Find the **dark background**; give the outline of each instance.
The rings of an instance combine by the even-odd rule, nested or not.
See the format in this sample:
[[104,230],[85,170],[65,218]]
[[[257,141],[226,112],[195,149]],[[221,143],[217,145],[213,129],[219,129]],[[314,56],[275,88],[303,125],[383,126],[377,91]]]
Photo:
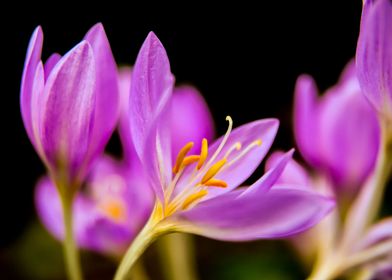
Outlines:
[[[0,273],[7,271],[13,277],[10,256],[36,218],[33,202],[33,188],[36,180],[45,170],[35,153],[25,133],[19,112],[19,91],[21,75],[28,42],[33,29],[38,25],[42,26],[45,34],[43,60],[55,51],[63,54],[78,42],[92,25],[99,21],[103,23],[110,41],[117,63],[130,64],[134,62],[137,52],[148,32],[152,30],[156,33],[166,48],[178,83],[191,83],[201,91],[211,108],[219,134],[226,129],[225,115],[231,114],[236,126],[258,118],[275,117],[281,119],[281,127],[274,147],[287,149],[293,146],[291,126],[291,107],[294,84],[298,75],[305,72],[314,76],[321,90],[334,84],[346,63],[354,56],[359,27],[361,0],[328,1],[262,1],[260,8],[240,1],[215,7],[200,4],[188,5],[152,5],[138,8],[131,3],[123,4],[107,1],[101,7],[97,2],[87,10],[73,3],[57,7],[34,4],[28,7],[21,3],[19,8],[3,10],[10,18],[2,17],[1,62],[2,73],[1,112],[2,146],[1,161],[2,171],[0,211]],[[235,245],[228,245],[225,250],[237,250]],[[224,245],[210,241],[200,241],[214,244],[219,247]]]

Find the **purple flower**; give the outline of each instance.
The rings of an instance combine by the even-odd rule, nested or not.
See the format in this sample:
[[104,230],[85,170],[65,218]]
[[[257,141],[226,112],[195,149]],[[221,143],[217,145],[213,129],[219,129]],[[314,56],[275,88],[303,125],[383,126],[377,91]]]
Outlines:
[[360,34],[357,47],[356,58],[358,77],[363,92],[367,98],[376,109],[380,113],[390,120],[392,119],[392,55],[392,2],[388,0],[366,0],[364,4],[361,21]]
[[26,57],[21,88],[21,109],[23,121],[30,140],[54,179],[72,186],[77,186],[83,181],[92,163],[102,152],[116,124],[118,117],[118,92],[116,66],[102,24],[98,24],[91,28],[83,40],[66,54],[62,56],[55,53],[44,64],[41,60],[41,52],[43,40],[43,34],[41,28],[37,27],[31,38]]
[[[272,169],[248,188],[237,188],[251,175],[270,148],[278,128],[278,121],[274,119],[259,120],[232,130],[232,120],[228,116],[229,127],[226,134],[209,145],[207,139],[197,143],[189,142],[179,151],[175,161],[172,161],[171,136],[170,130],[173,112],[182,111],[171,99],[174,79],[170,71],[169,61],[164,48],[156,36],[150,32],[140,51],[134,67],[131,86],[129,114],[131,132],[136,152],[140,159],[152,188],[156,194],[157,200],[152,219],[173,230],[189,232],[223,240],[250,240],[260,238],[273,238],[291,235],[307,229],[319,221],[332,209],[334,204],[331,199],[288,185],[277,188],[272,187],[294,151],[288,152]],[[120,267],[117,275],[118,279],[126,269],[128,264]],[[192,122],[182,118],[183,123],[192,126]],[[201,153],[189,151],[196,146]],[[130,248],[129,255],[133,252]]]
[[[147,179],[143,174],[143,170],[135,153],[129,128],[128,103],[131,78],[131,68],[120,68],[118,77],[121,106],[119,127],[120,137],[125,156],[122,161],[117,161],[107,156],[102,156],[93,167],[87,179],[86,188],[78,194],[73,206],[74,224],[74,232],[77,242],[80,247],[111,255],[119,256],[123,253],[146,222],[151,212],[153,204],[153,195],[148,185]],[[201,95],[193,88],[188,86],[175,89],[172,98],[172,103],[182,105],[181,117],[186,117],[194,120],[193,125],[184,129],[183,122],[175,120],[180,116],[173,114],[171,126],[171,133],[173,141],[171,145],[174,150],[178,150],[178,141],[200,140],[204,137],[210,140],[214,133],[212,118],[205,102]],[[50,233],[62,241],[64,232],[60,199],[57,191],[49,178],[43,178],[38,184],[36,190],[36,204],[38,213],[41,220]]]
[[376,115],[361,93],[359,85],[356,77],[354,63],[349,63],[336,86],[329,89],[320,99],[317,95],[317,89],[312,77],[305,75],[300,76],[297,81],[295,93],[294,118],[294,130],[296,142],[301,153],[308,163],[313,167],[325,173],[332,181],[339,192],[355,193],[374,168],[379,145],[380,133]]

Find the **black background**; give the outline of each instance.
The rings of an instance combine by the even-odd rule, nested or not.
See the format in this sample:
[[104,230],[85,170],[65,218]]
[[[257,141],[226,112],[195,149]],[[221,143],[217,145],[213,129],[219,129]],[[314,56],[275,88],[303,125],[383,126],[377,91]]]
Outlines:
[[19,9],[3,10],[7,15],[2,18],[1,61],[2,74],[1,89],[1,150],[0,231],[0,248],[7,249],[20,236],[35,217],[33,201],[33,187],[38,176],[44,172],[44,168],[35,153],[25,133],[19,112],[19,94],[20,80],[28,41],[33,30],[39,24],[44,30],[44,43],[43,60],[55,51],[63,54],[79,41],[93,24],[99,21],[103,23],[110,41],[117,63],[130,64],[134,62],[137,52],[148,32],[152,30],[156,33],[166,48],[178,83],[191,83],[201,91],[211,108],[219,134],[226,129],[225,116],[230,113],[237,125],[259,118],[276,117],[281,120],[281,127],[274,147],[287,149],[293,146],[291,126],[291,106],[294,84],[297,76],[305,72],[315,76],[321,91],[334,84],[346,63],[354,56],[359,28],[361,0],[328,1],[266,1],[260,2],[260,7],[239,1],[214,7],[201,4],[187,5],[152,5],[137,8],[132,2],[124,4],[107,1],[102,6],[96,3],[88,9],[69,3],[57,7],[34,4],[28,7],[21,3]]

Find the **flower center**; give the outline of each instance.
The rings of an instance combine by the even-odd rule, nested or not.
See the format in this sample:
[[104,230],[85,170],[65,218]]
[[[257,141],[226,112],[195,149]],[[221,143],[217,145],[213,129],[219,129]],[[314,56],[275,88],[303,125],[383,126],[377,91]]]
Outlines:
[[[223,171],[241,159],[256,147],[261,145],[261,140],[258,139],[250,143],[246,148],[242,149],[242,142],[237,142],[231,145],[222,157],[221,153],[227,143],[233,124],[231,117],[227,115],[226,119],[229,123],[227,131],[215,152],[208,159],[209,151],[207,139],[203,139],[201,145],[201,151],[199,155],[187,155],[195,144],[192,142],[187,143],[179,152],[173,168],[173,177],[171,182],[165,192],[165,200],[163,204],[163,214],[166,218],[179,210],[185,210],[194,206],[202,200],[209,192],[209,188],[227,188],[228,184],[224,180],[219,178]],[[186,171],[187,175],[181,183],[182,187],[176,194],[174,194],[179,181]]]
[[124,203],[121,201],[117,199],[110,199],[100,205],[100,208],[103,212],[106,215],[110,218],[117,222],[122,222],[126,220],[126,212]]

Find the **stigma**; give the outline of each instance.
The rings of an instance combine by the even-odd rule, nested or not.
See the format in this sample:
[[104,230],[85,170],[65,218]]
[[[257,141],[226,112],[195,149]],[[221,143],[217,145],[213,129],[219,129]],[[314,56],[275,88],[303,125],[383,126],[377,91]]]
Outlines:
[[[228,188],[227,182],[221,177],[226,169],[235,163],[239,161],[246,155],[252,152],[254,148],[262,144],[261,139],[256,139],[243,148],[243,143],[236,142],[227,147],[228,140],[233,127],[233,122],[231,117],[227,115],[228,127],[226,132],[218,146],[211,155],[210,152],[207,139],[202,139],[199,154],[189,155],[190,151],[194,146],[194,142],[189,142],[185,144],[178,154],[174,165],[172,169],[173,177],[171,182],[165,191],[165,199],[162,205],[164,217],[169,216],[178,211],[190,209],[199,203],[208,196],[210,188]],[[175,192],[177,186],[181,180],[181,186],[179,190]],[[225,149],[225,153],[221,152]]]

